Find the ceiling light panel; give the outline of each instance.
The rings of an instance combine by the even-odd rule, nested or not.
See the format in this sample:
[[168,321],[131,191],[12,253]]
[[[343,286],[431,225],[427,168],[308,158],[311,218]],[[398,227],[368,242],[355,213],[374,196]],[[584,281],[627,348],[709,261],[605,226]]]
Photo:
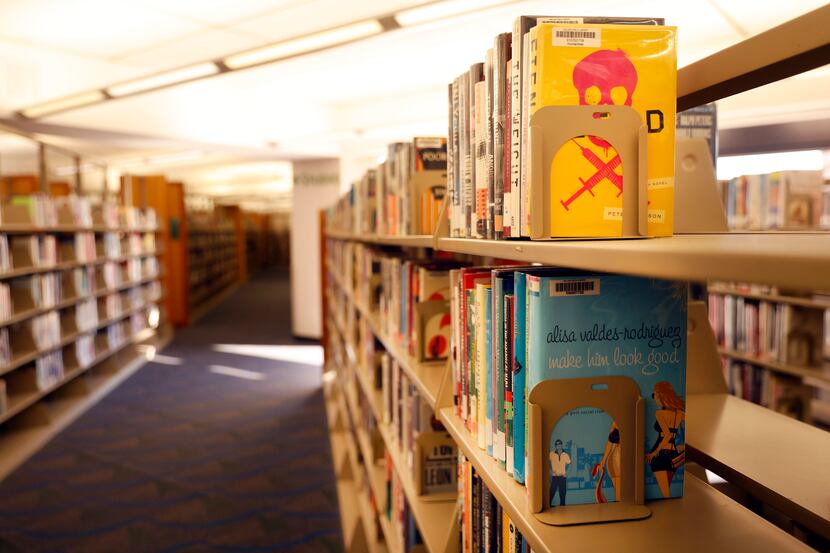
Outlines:
[[332,29],[285,41],[225,58],[224,62],[230,69],[237,69],[290,57],[326,48],[375,35],[383,31],[381,24],[376,20],[367,20],[356,23]]
[[96,90],[65,97],[36,105],[22,111],[24,116],[30,118],[36,118],[66,110],[80,107],[104,100],[105,96],[103,92],[99,90]]
[[398,12],[395,16],[396,21],[403,27],[416,25],[461,15],[466,13],[513,2],[514,0],[447,0]]
[[144,78],[135,80],[112,86],[107,89],[107,93],[114,97],[119,97],[164,87],[179,83],[212,75],[219,72],[218,68],[212,61],[168,71]]

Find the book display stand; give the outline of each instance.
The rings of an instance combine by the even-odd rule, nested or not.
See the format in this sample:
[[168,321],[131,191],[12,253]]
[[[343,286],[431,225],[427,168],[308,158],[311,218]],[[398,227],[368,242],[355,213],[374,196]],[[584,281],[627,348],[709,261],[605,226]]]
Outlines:
[[[621,160],[623,181],[637,185],[622,187],[622,234],[618,238],[642,238],[647,236],[647,129],[637,111],[630,107],[612,105],[599,108],[592,106],[547,106],[541,108],[531,115],[529,135],[530,154],[529,173],[531,204],[537,208],[531,211],[531,238],[535,240],[547,240],[558,237],[550,235],[551,199],[550,182],[554,160],[561,146],[573,138],[587,135],[601,137],[614,146]],[[593,178],[583,182],[583,187],[575,192],[572,198],[584,193],[593,196]],[[597,175],[601,175],[602,167],[597,167]]]
[[[650,516],[651,512],[644,504],[644,444],[645,404],[636,381],[624,376],[609,376],[590,378],[548,380],[538,383],[528,395],[528,472],[527,479],[529,511],[540,521],[555,526],[642,519]],[[616,422],[620,437],[620,487],[618,500],[610,503],[575,505],[551,507],[547,498],[551,497],[551,469],[548,460],[550,438],[557,423],[573,409],[582,407],[600,408]]]

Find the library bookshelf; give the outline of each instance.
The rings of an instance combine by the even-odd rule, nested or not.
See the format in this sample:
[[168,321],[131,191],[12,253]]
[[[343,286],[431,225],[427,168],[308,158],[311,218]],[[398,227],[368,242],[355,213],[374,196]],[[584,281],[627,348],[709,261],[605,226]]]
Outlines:
[[[69,214],[58,210],[58,225],[37,226],[24,210],[4,204],[0,236],[4,239],[40,240],[52,236],[59,245],[57,260],[36,258],[17,248],[10,248],[9,270],[0,273],[0,284],[9,285],[10,316],[0,321],[0,329],[8,335],[9,359],[0,366],[0,378],[5,384],[5,407],[0,413],[0,477],[7,475],[56,434],[138,369],[148,358],[148,354],[168,341],[170,334],[163,303],[164,293],[160,280],[164,274],[158,259],[162,251],[156,236],[164,230],[157,225],[135,221],[137,209],[127,218],[123,209],[117,224],[104,224],[100,211],[93,207],[91,225],[77,224]],[[51,341],[39,344],[34,338],[35,321],[51,316],[58,319],[57,332]],[[53,275],[61,291],[49,301],[31,291],[41,284],[36,278]],[[60,369],[48,378],[39,377],[39,362],[49,356],[60,359]],[[91,251],[82,254],[72,246],[78,233],[88,238]]]
[[[353,528],[361,528],[364,537],[355,540],[352,528],[345,541],[348,551],[401,550],[401,544],[388,536],[382,487],[383,479],[365,427],[354,423],[364,418],[355,396],[369,405],[383,446],[388,450],[428,552],[458,552],[458,501],[431,501],[414,489],[408,467],[401,465],[399,449],[381,415],[378,393],[355,353],[354,318],[364,319],[376,338],[397,361],[532,548],[534,552],[601,551],[640,551],[670,547],[673,551],[738,550],[777,551],[812,551],[807,545],[725,495],[688,470],[683,498],[649,503],[653,516],[642,521],[561,527],[543,525],[528,511],[526,491],[478,446],[452,408],[451,376],[448,364],[418,365],[385,334],[373,313],[358,301],[353,289],[354,277],[327,257],[324,243],[323,286],[326,297],[326,394],[331,428],[344,448],[358,453],[348,476],[366,472],[368,485],[339,490],[350,495],[340,503],[367,502],[376,509],[342,510],[344,519],[351,515]],[[642,240],[501,241],[449,238],[440,222],[434,236],[378,236],[354,233],[342,228],[326,228],[326,240],[408,248],[425,248],[485,260],[499,259],[694,282],[727,281],[766,284],[797,292],[830,289],[830,234],[817,232],[701,233]],[[704,312],[694,321],[699,337],[690,340],[687,400],[688,432],[686,437],[688,460],[719,474],[754,498],[783,514],[790,522],[790,530],[807,529],[825,540],[830,539],[830,494],[818,467],[830,466],[830,441],[823,431],[727,394],[719,353]],[[826,6],[687,66],[678,72],[678,111],[758,87],[824,65],[830,60],[823,29],[830,27],[830,6]],[[775,363],[774,370],[827,381],[819,372]],[[825,307],[820,299],[764,298],[769,300]],[[770,454],[770,444],[787,454],[785,460]],[[349,455],[336,453],[338,476],[344,472],[340,462]]]
[[191,310],[197,309],[208,300],[237,283],[239,279],[236,229],[230,225],[207,226],[206,225],[189,226],[188,233],[189,302]]

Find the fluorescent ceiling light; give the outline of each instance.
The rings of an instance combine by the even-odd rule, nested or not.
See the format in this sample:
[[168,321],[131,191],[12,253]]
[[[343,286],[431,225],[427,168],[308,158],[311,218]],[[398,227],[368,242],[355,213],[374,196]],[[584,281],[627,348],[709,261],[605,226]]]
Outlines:
[[401,11],[394,16],[399,25],[403,27],[416,25],[451,17],[494,6],[507,3],[512,0],[447,0],[430,4]]
[[161,73],[144,78],[139,79],[112,86],[107,89],[107,93],[114,97],[121,97],[167,86],[182,82],[212,75],[218,73],[219,69],[212,61],[202,63]]
[[356,23],[332,29],[289,40],[227,57],[223,61],[228,68],[235,69],[277,60],[333,46],[381,33],[384,29],[378,20],[367,20]]
[[37,118],[46,115],[94,103],[104,100],[105,96],[103,92],[99,90],[94,90],[54,100],[42,103],[22,110],[22,114],[28,118]]

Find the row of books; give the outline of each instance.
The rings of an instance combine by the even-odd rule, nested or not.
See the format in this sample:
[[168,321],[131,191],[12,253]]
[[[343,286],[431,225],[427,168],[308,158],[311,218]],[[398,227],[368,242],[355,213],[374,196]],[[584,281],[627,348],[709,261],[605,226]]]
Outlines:
[[[549,183],[531,174],[530,117],[546,106],[595,106],[600,114],[603,106],[631,106],[640,117],[640,124],[648,127],[648,235],[671,235],[673,224],[674,146],[676,89],[676,30],[657,18],[522,16],[515,20],[512,31],[497,35],[483,62],[475,63],[449,85],[448,193],[450,236],[484,238],[621,236],[622,162],[615,147],[600,136],[581,135],[576,127],[572,138],[557,149],[539,150],[542,165],[551,166]],[[535,203],[533,185],[549,187],[550,201],[546,206]],[[541,212],[531,217],[531,209]]]
[[[540,381],[614,375],[626,376],[635,381],[647,402],[646,415],[651,422],[644,431],[656,460],[645,467],[646,498],[682,496],[685,405],[686,285],[668,281],[535,266],[455,267],[449,264],[430,276],[437,282],[429,284],[449,295],[449,305],[440,319],[448,323],[435,334],[426,335],[427,341],[441,337],[449,342],[456,410],[481,449],[488,451],[515,480],[524,483],[526,471],[526,421],[528,394]],[[358,284],[354,294],[379,308],[382,332],[405,346],[413,341],[416,325],[410,325],[407,305],[420,289],[409,287],[421,268],[437,262],[428,258],[408,259],[359,246],[333,246],[335,270],[349,287]],[[572,460],[564,470],[571,503],[588,503],[615,497],[614,480],[608,476],[609,457],[603,453],[611,442],[618,448],[619,434],[616,424],[603,410],[575,410],[552,432],[550,454],[565,455]],[[662,426],[669,416],[673,422],[672,431]],[[672,433],[671,445],[660,437]]]
[[830,196],[822,194],[825,187],[822,171],[781,171],[765,174],[740,176],[720,183],[722,198],[730,228],[735,229],[760,230],[801,230],[822,228],[821,221],[823,210],[830,209],[830,205],[824,207],[821,202],[826,201],[830,202]]
[[[646,405],[647,428],[643,429],[653,462],[645,465],[645,498],[650,499],[682,496],[685,405],[686,289],[683,283],[553,268],[504,266],[500,267],[468,267],[450,271],[452,335],[452,364],[456,411],[479,446],[521,484],[527,475],[527,405],[530,392],[542,381],[603,376],[626,376],[638,384]],[[617,496],[614,461],[621,439],[617,424],[604,410],[575,407],[556,424],[550,438],[551,472],[563,478],[559,498],[580,504],[614,500]],[[559,487],[553,486],[550,500]]]
[[98,245],[93,233],[79,232],[73,234],[56,236],[52,235],[39,236],[33,235],[0,235],[0,271],[5,272],[18,268],[35,267],[50,267],[62,262],[93,263],[102,257],[117,258],[127,252],[132,255],[139,255],[147,251],[152,252],[152,249],[144,249],[143,242],[153,243],[154,239],[143,240],[137,235],[132,235],[126,242],[126,249],[122,249],[121,240],[117,234],[109,233],[104,234]]
[[388,145],[385,161],[375,168],[369,169],[360,180],[353,183],[350,191],[337,202],[332,211],[330,219],[333,225],[342,230],[350,232],[388,235],[392,236],[433,234],[446,193],[447,141],[446,137],[416,137],[410,142],[396,142]]
[[793,418],[807,422],[812,422],[811,405],[815,390],[797,377],[777,374],[765,367],[734,360],[724,359],[724,373],[730,393],[736,396],[763,406]]
[[402,551],[408,553],[423,545],[423,540],[412,511],[409,501],[407,500],[403,484],[395,469],[390,454],[386,451],[385,458],[386,492],[384,515],[390,524],[396,541],[402,545]]
[[709,293],[709,316],[716,340],[721,348],[791,365],[820,367],[824,356],[824,311],[811,307],[757,300],[739,296]]
[[137,228],[141,227],[154,228],[158,225],[155,211],[151,208],[142,209],[130,206],[121,206],[113,202],[105,202],[94,206],[89,198],[76,195],[54,197],[39,193],[35,194],[13,196],[0,206],[0,224],[29,224],[39,227],[52,227],[63,225],[87,228],[97,224],[110,228]]
[[458,465],[458,500],[461,507],[459,511],[459,553],[532,553],[532,550],[518,529],[479,475],[472,464],[463,454],[459,452]]

